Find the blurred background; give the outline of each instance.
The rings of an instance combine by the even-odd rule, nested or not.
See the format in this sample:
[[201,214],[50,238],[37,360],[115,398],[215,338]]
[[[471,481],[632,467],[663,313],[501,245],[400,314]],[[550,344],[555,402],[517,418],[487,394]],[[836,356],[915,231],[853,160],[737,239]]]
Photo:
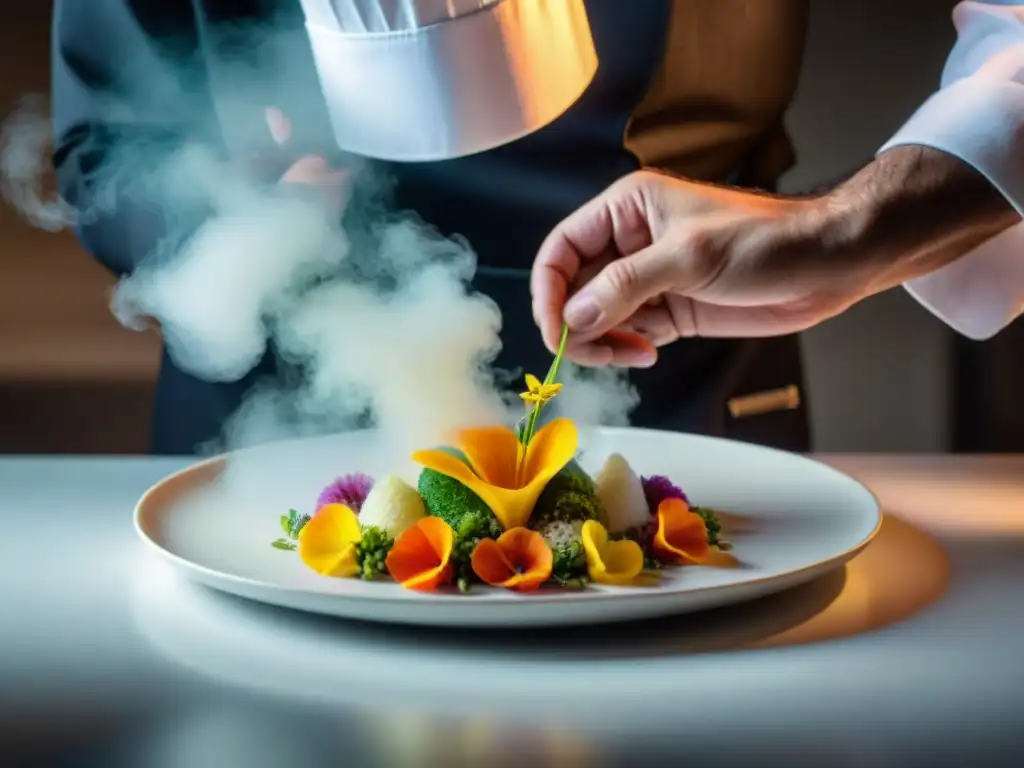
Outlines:
[[[29,228],[8,207],[0,205],[0,453],[145,452],[151,399],[160,352],[156,335],[124,331],[107,311],[106,300],[112,279],[88,258],[69,233],[50,234]],[[1024,451],[1024,370],[1016,351],[1024,349],[1024,332],[1016,326],[992,341],[978,344],[957,339],[902,291],[892,291],[805,335],[815,447],[822,451]],[[784,179],[784,190],[805,190],[861,165],[935,87],[955,34],[948,15],[954,3],[943,0],[815,0],[802,84],[789,123],[799,154],[799,165]],[[23,94],[48,92],[50,3],[13,3],[0,12],[0,111],[12,107]]]

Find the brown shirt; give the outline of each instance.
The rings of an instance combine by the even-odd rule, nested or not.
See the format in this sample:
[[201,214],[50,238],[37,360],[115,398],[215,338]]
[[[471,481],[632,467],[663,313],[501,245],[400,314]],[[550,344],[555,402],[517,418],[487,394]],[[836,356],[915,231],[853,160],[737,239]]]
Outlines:
[[781,120],[797,88],[809,12],[809,0],[673,0],[664,55],[645,97],[632,116],[625,135],[625,143],[642,164],[705,180],[722,180],[743,165],[748,182],[757,186],[771,186],[795,159]]

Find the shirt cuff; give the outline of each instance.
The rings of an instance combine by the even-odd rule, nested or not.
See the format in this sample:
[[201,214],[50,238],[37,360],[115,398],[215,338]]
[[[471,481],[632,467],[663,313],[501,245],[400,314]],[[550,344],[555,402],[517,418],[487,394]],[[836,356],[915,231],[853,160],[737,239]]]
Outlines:
[[1024,312],[1024,223],[1017,225],[990,239],[963,257],[941,269],[906,283],[904,287],[913,298],[958,333],[973,340],[984,340],[994,336]]
[[[879,154],[898,146],[927,146],[959,158],[982,173],[1018,211],[1024,213],[1024,159],[1020,156],[1024,141],[1024,86],[1014,81],[969,77],[952,83],[930,98],[898,132],[879,150]],[[904,284],[911,295],[956,331],[972,339],[984,339],[995,335],[1024,311],[1024,228],[1019,225],[990,240],[957,261],[933,273]]]

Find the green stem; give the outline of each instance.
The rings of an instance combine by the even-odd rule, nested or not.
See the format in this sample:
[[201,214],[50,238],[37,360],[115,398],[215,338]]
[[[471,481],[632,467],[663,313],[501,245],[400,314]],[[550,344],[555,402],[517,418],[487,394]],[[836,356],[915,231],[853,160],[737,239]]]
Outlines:
[[568,326],[563,324],[559,345],[556,354],[544,383],[550,384],[555,382],[564,354],[567,341],[568,330]]
[[[568,326],[563,324],[559,345],[555,357],[543,382],[544,385],[554,384],[563,358],[567,340],[568,330]],[[523,435],[522,443],[527,447],[532,439],[543,403],[538,402],[531,413],[525,429]]]

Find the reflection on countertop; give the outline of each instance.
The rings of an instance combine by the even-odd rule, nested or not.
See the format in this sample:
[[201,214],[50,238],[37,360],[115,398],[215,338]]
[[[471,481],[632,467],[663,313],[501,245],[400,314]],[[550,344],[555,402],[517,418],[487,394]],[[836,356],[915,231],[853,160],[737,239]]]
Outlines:
[[[194,671],[242,689],[349,704],[393,704],[397,699],[435,714],[485,710],[504,715],[529,714],[544,718],[548,703],[562,711],[564,702],[537,700],[535,687],[523,686],[524,675],[553,680],[580,663],[638,662],[687,654],[770,649],[838,639],[876,630],[912,615],[941,597],[949,579],[946,556],[931,536],[888,514],[875,541],[846,567],[788,592],[737,606],[647,622],[539,631],[425,629],[358,623],[298,613],[231,597],[190,583],[158,563],[147,563],[134,589],[133,615],[142,634],[166,657]],[[505,666],[507,673],[493,675],[483,688],[464,674],[465,664]],[[445,697],[437,699],[438,679],[447,679]]]
[[0,518],[9,534],[0,539],[0,765],[186,768],[330,765],[375,766],[547,765],[584,766],[784,764],[790,766],[930,765],[1016,765],[1024,742],[1020,638],[1024,632],[1019,586],[1024,580],[1024,538],[1019,529],[1024,500],[1024,457],[832,457],[827,462],[864,480],[889,512],[878,538],[845,569],[790,592],[745,605],[659,621],[553,633],[458,632],[370,626],[297,614],[222,596],[178,579],[147,553],[131,529],[131,506],[148,487],[186,462],[154,459],[0,460]]

